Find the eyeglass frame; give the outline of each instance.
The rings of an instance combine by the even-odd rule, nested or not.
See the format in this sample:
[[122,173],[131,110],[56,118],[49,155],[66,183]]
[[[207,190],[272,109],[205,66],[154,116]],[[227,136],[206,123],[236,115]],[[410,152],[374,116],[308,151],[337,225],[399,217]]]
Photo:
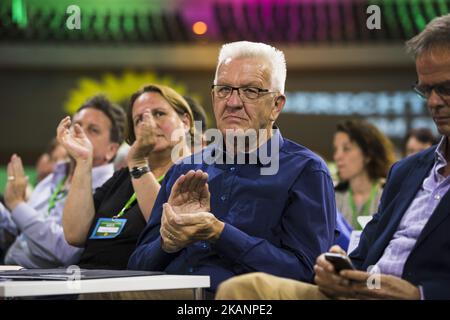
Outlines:
[[[214,93],[217,92],[213,89],[216,87],[226,87],[231,88],[231,91],[229,95],[225,97],[222,97],[216,96],[220,99],[229,99],[233,94],[233,93],[235,89],[238,93],[239,98],[243,101],[255,101],[265,94],[278,93],[277,91],[269,91],[269,89],[264,89],[252,86],[235,87],[227,85],[221,85],[213,84],[212,86],[211,84],[211,89]],[[244,89],[246,88],[250,88],[257,89],[258,91],[258,96],[255,98],[248,98],[244,93],[241,95],[240,89]],[[242,96],[243,97],[245,98],[243,100]]]
[[[429,88],[429,90],[428,94],[424,94],[420,89],[417,89],[420,88],[417,81],[413,86],[412,84],[412,90],[422,98],[422,99],[427,100],[431,95],[433,91],[441,98],[444,99],[450,99],[450,81],[445,81],[442,83],[430,86],[425,86]],[[443,94],[439,88],[439,87],[443,87],[443,84],[449,84],[449,93],[447,94]]]

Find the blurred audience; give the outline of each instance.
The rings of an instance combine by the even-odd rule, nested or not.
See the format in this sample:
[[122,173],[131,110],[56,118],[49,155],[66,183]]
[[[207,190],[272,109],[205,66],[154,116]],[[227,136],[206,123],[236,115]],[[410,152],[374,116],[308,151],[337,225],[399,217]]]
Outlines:
[[415,154],[428,148],[433,145],[438,143],[438,139],[436,138],[431,130],[427,128],[416,128],[418,129],[413,129],[409,132],[405,138],[405,157]]
[[360,230],[361,226],[358,220],[358,216],[368,216],[374,214],[377,210],[386,176],[395,159],[393,146],[390,140],[373,125],[363,120],[350,120],[342,123],[338,124],[333,143],[334,147],[334,158],[337,168],[340,182],[335,188],[336,204],[337,208],[344,216],[354,229]]
[[[28,201],[25,200],[24,192],[27,182],[20,156],[13,155],[8,166],[8,181],[5,191],[5,202],[8,209],[0,207],[0,231],[3,246],[8,246],[8,241],[15,239],[5,255],[5,263],[19,265],[28,268],[48,268],[66,266],[76,263],[80,256],[82,250],[68,244],[64,237],[61,220],[68,190],[77,187],[73,180],[75,160],[56,164],[52,173],[45,178],[37,185]],[[83,127],[95,158],[93,168],[85,172],[86,178],[89,182],[89,191],[99,187],[114,174],[112,162],[119,146],[123,139],[125,123],[125,112],[119,107],[114,105],[103,96],[95,96],[80,107],[73,117],[74,128],[66,127],[67,131],[78,131]]]

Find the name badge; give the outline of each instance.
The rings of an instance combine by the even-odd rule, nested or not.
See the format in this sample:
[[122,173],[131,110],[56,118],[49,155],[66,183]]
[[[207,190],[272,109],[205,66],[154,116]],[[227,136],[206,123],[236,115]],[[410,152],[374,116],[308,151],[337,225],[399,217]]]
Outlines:
[[125,219],[99,218],[97,223],[89,239],[111,239],[117,237],[122,231],[127,220]]

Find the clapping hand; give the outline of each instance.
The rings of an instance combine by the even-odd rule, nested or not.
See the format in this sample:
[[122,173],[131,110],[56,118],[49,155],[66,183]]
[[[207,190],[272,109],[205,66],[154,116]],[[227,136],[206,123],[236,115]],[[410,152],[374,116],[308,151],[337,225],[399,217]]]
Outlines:
[[71,127],[72,122],[69,116],[63,119],[59,124],[57,128],[57,138],[59,143],[64,146],[64,147],[72,158],[74,158],[77,163],[80,161],[88,161],[92,162],[93,156],[93,148],[92,144],[84,132],[80,125],[76,123]]
[[8,180],[5,189],[4,199],[6,205],[10,211],[14,210],[16,206],[22,202],[26,202],[26,191],[28,183],[28,178],[25,174],[21,158],[15,154],[11,158],[11,159],[7,166],[7,170]]
[[210,212],[210,194],[207,182],[208,178],[208,174],[200,170],[195,171],[191,170],[184,175],[181,175],[176,181],[172,188],[168,202],[172,207],[175,213],[183,213],[206,212]]
[[127,160],[128,166],[130,167],[147,165],[147,159],[150,154],[153,150],[156,143],[156,136],[155,132],[156,128],[156,125],[148,110],[142,114],[142,120],[135,127],[135,133],[136,139],[133,144],[132,144],[128,153]]
[[160,233],[162,238],[162,248],[167,252],[175,252],[180,250],[192,243],[198,241],[208,241],[213,242],[218,239],[225,225],[210,212],[210,195],[207,182],[208,174],[200,170],[194,171],[192,170],[187,173],[179,177],[172,188],[168,203],[164,204]]

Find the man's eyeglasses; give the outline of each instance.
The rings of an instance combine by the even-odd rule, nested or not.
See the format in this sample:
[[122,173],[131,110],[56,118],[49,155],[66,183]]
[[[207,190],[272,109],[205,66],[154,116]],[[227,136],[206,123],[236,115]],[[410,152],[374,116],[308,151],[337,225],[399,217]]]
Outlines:
[[412,88],[420,97],[426,100],[430,97],[433,90],[442,98],[450,98],[450,81],[449,81],[439,84],[438,84],[431,86],[421,86],[416,83]]
[[229,98],[232,94],[234,90],[237,90],[238,94],[243,101],[249,101],[258,99],[261,95],[272,93],[277,93],[275,92],[271,92],[267,89],[263,89],[255,87],[247,86],[249,87],[235,87],[224,85],[212,85],[212,89],[215,95],[220,99],[225,99]]

